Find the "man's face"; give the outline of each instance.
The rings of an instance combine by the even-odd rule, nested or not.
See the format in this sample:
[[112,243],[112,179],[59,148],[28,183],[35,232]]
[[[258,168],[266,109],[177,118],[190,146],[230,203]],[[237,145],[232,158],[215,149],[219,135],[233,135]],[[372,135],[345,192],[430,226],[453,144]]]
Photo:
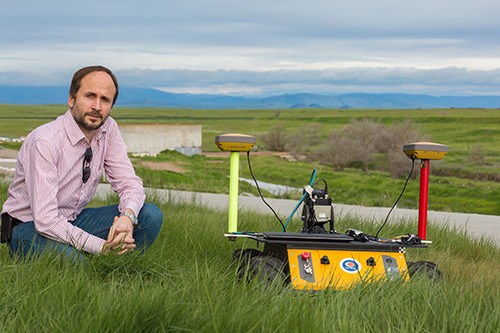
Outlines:
[[107,73],[99,71],[93,72],[85,76],[81,81],[81,85],[74,99],[70,94],[68,102],[71,112],[75,120],[86,136],[90,139],[95,131],[105,123],[111,112],[115,91],[115,87],[112,79]]

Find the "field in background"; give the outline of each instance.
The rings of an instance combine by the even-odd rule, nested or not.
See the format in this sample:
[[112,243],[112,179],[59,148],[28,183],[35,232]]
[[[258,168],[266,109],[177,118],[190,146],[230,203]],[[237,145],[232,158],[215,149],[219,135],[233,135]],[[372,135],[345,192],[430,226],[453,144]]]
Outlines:
[[[320,123],[325,134],[332,129],[339,128],[347,124],[353,119],[374,119],[386,124],[390,124],[410,119],[423,128],[433,141],[449,145],[453,156],[467,154],[473,145],[479,144],[487,151],[500,153],[500,146],[496,143],[500,141],[500,109],[444,109],[422,110],[366,110],[344,109],[291,109],[269,110],[211,110],[148,108],[130,108],[116,107],[112,114],[119,124],[201,124],[203,128],[203,151],[217,151],[213,140],[218,134],[235,132],[253,135],[257,135],[268,130],[277,122],[285,122],[287,130],[291,131],[309,123]],[[66,111],[68,106],[60,105],[27,106],[11,105],[0,105],[0,135],[13,137],[25,135],[35,127],[54,119]]]
[[[394,179],[386,172],[373,171],[370,174],[357,169],[346,169],[340,172],[319,164],[301,161],[291,162],[277,155],[251,156],[252,171],[258,181],[282,184],[289,187],[302,188],[309,183],[312,171],[317,168],[317,179],[323,178],[327,181],[329,194],[336,203],[382,207],[391,207],[404,186],[405,178]],[[144,184],[152,187],[203,192],[228,193],[229,154],[224,157],[216,157],[196,156],[188,157],[176,152],[165,152],[156,157],[144,158],[134,161],[137,173],[143,180]],[[432,162],[429,195],[429,210],[476,213],[500,215],[500,183],[462,179],[454,177],[442,177],[432,176]],[[419,200],[419,179],[411,179],[398,205],[402,208],[417,208]],[[168,162],[183,168],[183,172],[153,170],[140,165],[145,161],[156,163]],[[246,157],[243,154],[240,158],[240,174],[242,178],[251,179]],[[302,195],[301,191],[291,191],[284,195],[276,196],[263,190],[264,197],[279,197],[299,200]],[[249,193],[257,197],[258,193],[255,187],[245,182],[240,182],[240,193]],[[419,174],[419,163],[416,161],[414,174]],[[324,184],[320,182],[317,188],[323,188]],[[410,160],[408,160],[408,173],[411,166]]]
[[[282,123],[290,134],[303,125],[314,123],[321,124],[322,135],[326,136],[329,131],[343,127],[353,119],[374,119],[388,125],[411,119],[432,141],[448,145],[451,152],[441,161],[431,161],[431,168],[429,208],[433,210],[478,213],[500,215],[500,125],[500,110],[478,109],[406,110],[336,110],[314,109],[250,110],[203,110],[148,108],[115,108],[112,115],[120,124],[149,124],[153,123],[170,124],[203,124],[203,152],[217,151],[213,138],[219,134],[234,132],[259,136],[278,123]],[[318,177],[327,179],[331,195],[336,203],[357,204],[371,206],[391,206],[403,187],[404,177],[395,179],[385,172],[374,171],[366,173],[356,169],[334,170],[326,166],[305,161],[292,162],[276,156],[251,156],[254,172],[257,179],[261,181],[301,188],[308,183],[312,169],[318,168]],[[186,157],[173,153],[167,153],[155,158],[141,158],[134,162],[137,172],[143,179],[146,186],[223,193],[228,191],[229,161],[227,157]],[[16,137],[25,135],[35,127],[52,120],[66,111],[66,106],[22,106],[0,105],[0,136]],[[412,180],[398,207],[416,208],[418,204],[418,181]],[[142,167],[142,162],[169,162],[183,168],[182,172],[177,169],[153,170],[149,167]],[[256,188],[241,182],[240,190],[257,195]],[[242,178],[251,178],[243,156],[241,162]],[[301,193],[289,193],[281,197],[298,198]],[[419,173],[418,161],[414,172]],[[412,164],[408,159],[408,173]],[[273,196],[266,192],[265,196]],[[262,145],[258,140],[257,146]]]

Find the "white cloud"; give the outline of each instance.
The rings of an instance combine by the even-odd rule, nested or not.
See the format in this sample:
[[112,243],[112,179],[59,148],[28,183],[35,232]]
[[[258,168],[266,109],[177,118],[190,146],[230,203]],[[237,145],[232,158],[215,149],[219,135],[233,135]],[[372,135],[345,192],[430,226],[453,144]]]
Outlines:
[[262,89],[257,87],[240,86],[232,85],[207,85],[205,86],[176,87],[156,87],[154,88],[163,91],[173,93],[179,93],[202,94],[215,94],[230,95],[239,96],[260,95],[263,93]]
[[349,68],[323,70],[299,70],[255,71],[224,71],[162,70],[155,71],[149,70],[119,71],[118,75],[122,82],[134,82],[139,85],[147,86],[152,82],[163,91],[195,93],[222,93],[236,95],[269,95],[273,94],[306,92],[333,95],[352,92],[387,93],[403,93],[441,95],[500,95],[500,70],[468,70],[461,68],[423,69],[409,68]]
[[497,76],[500,65],[500,22],[496,16],[500,11],[500,2],[488,0],[423,0],[416,2],[393,0],[310,1],[286,0],[269,1],[199,0],[171,1],[149,0],[140,2],[111,0],[107,1],[89,0],[85,3],[57,0],[42,2],[20,0],[5,2],[0,13],[0,84],[39,84],[66,85],[75,69],[90,64],[103,64],[123,75],[123,82],[183,91],[225,91],[232,94],[267,93],[273,91],[310,91],[315,89],[319,92],[352,91],[395,91],[447,93],[455,94],[490,93],[500,90],[499,83],[492,78],[492,72]]
[[[255,95],[266,96],[274,94],[306,92],[333,95],[355,92],[380,93],[403,93],[441,95],[500,95],[500,69],[492,70],[471,70],[453,67],[434,69],[422,69],[406,67],[351,67],[349,68],[331,68],[315,70],[291,70],[285,69],[265,71],[235,70],[218,70],[214,71],[178,69],[121,69],[115,70],[121,86],[152,87],[165,91],[178,93],[243,95],[244,96]],[[50,75],[42,72],[0,71],[0,85],[28,85],[52,85],[67,86],[75,69],[51,73]]]

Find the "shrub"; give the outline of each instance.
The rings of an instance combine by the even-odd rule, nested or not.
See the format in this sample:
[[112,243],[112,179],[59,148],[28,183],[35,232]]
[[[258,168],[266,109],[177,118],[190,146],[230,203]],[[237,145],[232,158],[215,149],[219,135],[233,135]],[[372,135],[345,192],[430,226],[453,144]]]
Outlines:
[[259,138],[262,141],[268,146],[268,149],[279,152],[285,151],[286,135],[283,122],[278,122],[265,134],[260,135]]
[[477,166],[487,165],[486,161],[485,160],[485,156],[482,145],[473,145],[471,148],[470,157],[474,165]]
[[[426,136],[420,132],[410,120],[395,123],[391,126],[387,126],[378,121],[368,119],[354,120],[339,130],[331,131],[323,140],[322,125],[318,123],[314,123],[302,126],[293,133],[286,135],[284,123],[280,122],[275,124],[269,131],[259,137],[267,146],[271,150],[279,152],[289,151],[297,158],[304,156],[308,158],[330,166],[336,169],[343,169],[348,167],[361,169],[367,172],[371,170],[376,169],[389,172],[393,177],[400,177],[407,174],[411,166],[411,162],[402,151],[403,145],[409,143],[427,140]],[[480,154],[475,159],[481,159]]]
[[360,168],[367,172],[375,166],[371,165],[378,160],[378,168],[390,172],[394,177],[399,177],[407,173],[411,165],[410,161],[402,151],[403,145],[408,143],[422,141],[426,137],[413,128],[412,122],[408,120],[401,123],[396,123],[391,126],[386,126],[377,121],[364,119],[360,120],[353,120],[342,129],[330,132],[324,143],[317,148],[311,155],[311,157],[321,162],[332,166],[339,169],[350,167]]
[[315,147],[321,143],[322,139],[322,128],[321,124],[317,123],[312,123],[299,127],[295,133],[287,136],[285,148],[296,158],[306,155],[310,155]]

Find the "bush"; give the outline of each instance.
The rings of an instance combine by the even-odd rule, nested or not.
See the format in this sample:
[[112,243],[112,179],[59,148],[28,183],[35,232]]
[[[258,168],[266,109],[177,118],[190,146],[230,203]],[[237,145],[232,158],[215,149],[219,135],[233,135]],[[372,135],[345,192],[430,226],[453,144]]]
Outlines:
[[[298,159],[304,156],[308,158],[330,166],[336,169],[353,168],[361,169],[367,172],[374,169],[388,172],[395,177],[400,177],[407,174],[411,167],[411,162],[402,150],[404,144],[428,140],[426,136],[421,133],[410,120],[387,126],[378,121],[367,119],[355,120],[339,130],[332,131],[323,140],[322,125],[318,123],[314,123],[302,126],[293,133],[286,135],[284,123],[280,122],[275,124],[267,133],[258,137],[267,145],[270,150],[279,152],[288,151]],[[475,159],[481,159],[480,154]]]
[[482,145],[473,145],[471,148],[470,157],[474,165],[477,166],[488,165],[485,160],[485,156]]
[[259,138],[262,141],[268,146],[268,149],[279,152],[285,151],[286,136],[283,122],[278,122],[265,134],[260,135]]
[[310,155],[315,147],[321,143],[322,139],[322,128],[321,124],[317,123],[312,123],[299,127],[295,133],[287,136],[285,148],[296,158],[306,155]]
[[[403,145],[408,143],[421,141],[425,140],[425,136],[420,134],[419,131],[415,130],[412,122],[408,120],[401,123],[396,123],[390,127],[373,120],[364,119],[362,120],[352,120],[350,124],[339,130],[330,132],[324,143],[317,148],[311,155],[311,157],[321,162],[332,166],[339,169],[350,167],[359,168],[365,171],[376,168],[389,172],[396,177],[406,174],[411,166],[411,162],[402,151]],[[378,162],[375,167],[374,162]]]

